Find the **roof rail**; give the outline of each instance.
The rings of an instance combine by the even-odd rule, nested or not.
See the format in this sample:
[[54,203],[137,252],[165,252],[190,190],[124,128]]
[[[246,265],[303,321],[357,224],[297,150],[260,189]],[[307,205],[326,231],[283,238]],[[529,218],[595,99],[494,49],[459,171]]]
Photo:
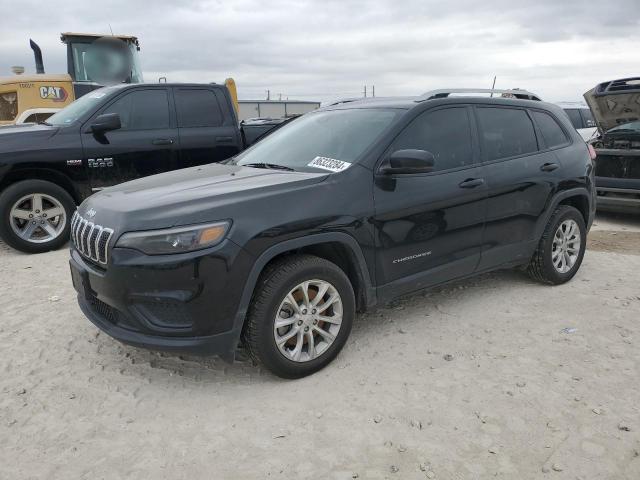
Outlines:
[[504,97],[514,97],[519,99],[523,99],[541,101],[538,95],[535,94],[522,89],[494,89],[472,88],[454,88],[452,89],[439,89],[426,92],[420,96],[418,101],[422,101],[441,98],[446,98],[455,93],[471,94],[476,93],[495,94],[499,94]]

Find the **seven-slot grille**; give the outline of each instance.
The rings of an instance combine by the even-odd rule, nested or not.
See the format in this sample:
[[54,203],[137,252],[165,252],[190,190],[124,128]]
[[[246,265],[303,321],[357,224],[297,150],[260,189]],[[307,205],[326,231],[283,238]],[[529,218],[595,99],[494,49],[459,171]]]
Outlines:
[[86,257],[102,264],[106,264],[108,256],[108,247],[109,241],[113,233],[112,229],[106,228],[88,221],[80,216],[76,211],[72,217],[71,228],[71,238],[74,245],[79,252]]

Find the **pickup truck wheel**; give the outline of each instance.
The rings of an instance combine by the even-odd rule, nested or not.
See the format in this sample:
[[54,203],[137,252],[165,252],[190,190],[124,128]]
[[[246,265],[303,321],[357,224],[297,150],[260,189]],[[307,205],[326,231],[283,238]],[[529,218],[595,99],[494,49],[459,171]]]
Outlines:
[[349,335],[355,313],[355,299],[353,289],[348,278],[341,269],[329,261],[310,255],[295,255],[276,262],[262,275],[252,301],[244,331],[244,342],[252,358],[282,378],[299,378],[316,372],[332,361],[343,347]]
[[541,282],[555,285],[567,282],[576,274],[582,262],[586,246],[586,226],[582,215],[576,208],[566,205],[561,205],[553,213],[546,227],[537,249],[528,266],[527,271],[531,277]]
[[76,205],[71,196],[61,187],[48,181],[36,180],[25,180],[11,185],[0,194],[0,237],[10,246],[18,250],[29,253],[39,253],[59,248],[67,242],[69,236],[70,220]]

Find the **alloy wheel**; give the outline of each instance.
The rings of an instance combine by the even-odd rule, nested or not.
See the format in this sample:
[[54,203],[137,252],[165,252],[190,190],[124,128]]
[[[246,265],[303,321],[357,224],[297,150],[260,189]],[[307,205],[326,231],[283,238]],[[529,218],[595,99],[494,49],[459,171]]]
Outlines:
[[319,357],[333,344],[341,327],[343,312],[342,300],[336,288],[330,283],[323,280],[314,279],[302,282],[290,290],[279,306],[274,321],[274,338],[279,351],[288,359],[297,362],[306,362]]
[[567,219],[561,223],[556,230],[553,239],[551,255],[554,267],[558,272],[563,274],[568,272],[572,269],[576,262],[580,253],[581,245],[581,241],[580,230],[577,222],[571,219]]
[[52,196],[40,193],[33,193],[22,197],[13,205],[9,213],[11,227],[18,237],[26,241],[33,243],[45,243],[53,240],[59,236],[65,228],[67,216],[65,209],[61,202]]

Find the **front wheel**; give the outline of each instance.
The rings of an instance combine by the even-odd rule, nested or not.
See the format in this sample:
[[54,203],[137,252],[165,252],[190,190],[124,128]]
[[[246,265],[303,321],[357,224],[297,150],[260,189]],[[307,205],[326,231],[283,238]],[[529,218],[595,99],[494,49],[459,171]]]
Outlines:
[[278,261],[271,265],[261,277],[250,307],[244,333],[244,340],[251,357],[282,378],[300,378],[320,370],[335,358],[344,345],[349,335],[355,313],[355,300],[352,286],[344,272],[332,262],[310,255],[294,255]]
[[10,246],[18,250],[29,253],[39,253],[59,248],[67,242],[69,236],[70,222],[75,206],[73,199],[63,188],[51,182],[40,180],[24,180],[11,185],[0,194],[0,237]]
[[561,205],[553,213],[546,227],[537,249],[527,268],[529,275],[539,281],[551,284],[561,284],[570,280],[577,272],[582,262],[586,246],[586,237],[587,233],[583,216],[576,208],[566,205]]

